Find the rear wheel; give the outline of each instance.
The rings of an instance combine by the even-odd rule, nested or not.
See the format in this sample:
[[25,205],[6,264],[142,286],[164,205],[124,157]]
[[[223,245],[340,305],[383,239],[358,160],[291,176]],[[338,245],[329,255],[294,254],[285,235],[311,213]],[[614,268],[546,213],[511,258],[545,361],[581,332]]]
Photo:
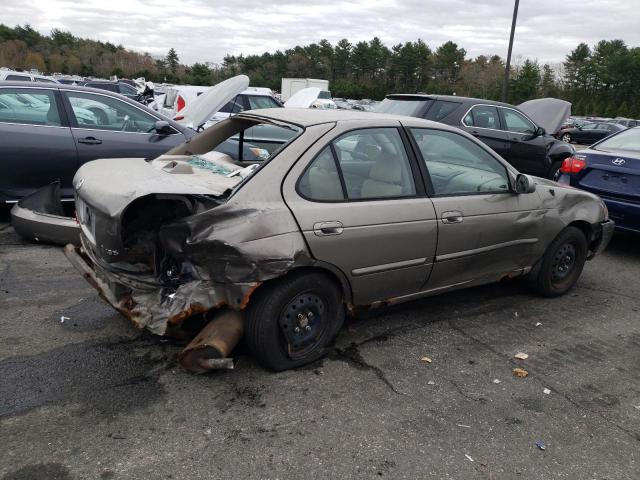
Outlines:
[[571,143],[572,139],[572,138],[571,134],[567,133],[565,133],[561,136],[561,140],[567,143]]
[[588,249],[587,240],[583,232],[575,227],[567,227],[560,233],[547,249],[541,261],[541,265],[535,276],[530,279],[533,287],[542,295],[552,297],[563,295],[574,286],[581,274],[586,260]]
[[247,309],[245,321],[245,338],[251,352],[261,365],[276,371],[284,370],[301,366],[319,359],[330,351],[344,319],[344,307],[341,289],[330,277],[321,273],[300,272],[291,274],[267,284],[254,295]]

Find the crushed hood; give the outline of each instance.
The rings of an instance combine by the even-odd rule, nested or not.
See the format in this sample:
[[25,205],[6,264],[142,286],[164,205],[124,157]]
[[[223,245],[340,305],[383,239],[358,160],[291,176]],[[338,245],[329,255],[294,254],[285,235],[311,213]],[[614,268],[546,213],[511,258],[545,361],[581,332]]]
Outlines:
[[174,120],[191,128],[197,129],[208,121],[211,117],[236,96],[248,87],[249,83],[249,78],[245,75],[238,75],[217,84],[209,89],[198,97],[177,114]]
[[218,167],[207,167],[208,159],[201,156],[164,155],[150,162],[140,158],[102,159],[86,163],[76,173],[73,184],[78,196],[95,208],[111,216],[118,216],[134,199],[153,194],[199,195],[220,196],[241,182],[242,178],[239,174],[230,178],[225,175],[240,168],[230,163],[224,163],[226,155],[216,152],[209,152],[224,161]]
[[300,90],[290,97],[284,104],[285,108],[308,108],[317,100],[321,90],[317,87],[309,87],[304,89]]
[[554,98],[542,98],[528,101],[518,105],[518,108],[531,118],[535,123],[544,128],[547,133],[552,134],[556,133],[560,128],[565,119],[571,115],[571,103],[566,101]]

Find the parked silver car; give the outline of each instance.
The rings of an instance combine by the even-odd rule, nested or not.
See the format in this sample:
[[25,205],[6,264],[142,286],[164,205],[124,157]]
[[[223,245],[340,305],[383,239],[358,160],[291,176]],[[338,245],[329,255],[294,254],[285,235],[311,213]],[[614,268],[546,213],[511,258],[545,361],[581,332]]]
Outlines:
[[[151,162],[140,159],[99,160],[83,165],[75,176],[76,211],[81,227],[81,247],[67,245],[66,256],[108,302],[139,326],[161,335],[214,318],[185,351],[182,362],[197,372],[211,367],[228,353],[243,332],[250,349],[261,364],[276,371],[296,367],[318,359],[329,351],[347,313],[523,275],[544,296],[564,295],[577,281],[585,261],[606,247],[614,227],[599,197],[549,181],[521,174],[489,148],[458,128],[415,118],[353,111],[272,109],[243,113],[221,122]],[[289,139],[257,163],[234,159],[214,149],[226,140],[258,125],[279,127]]]

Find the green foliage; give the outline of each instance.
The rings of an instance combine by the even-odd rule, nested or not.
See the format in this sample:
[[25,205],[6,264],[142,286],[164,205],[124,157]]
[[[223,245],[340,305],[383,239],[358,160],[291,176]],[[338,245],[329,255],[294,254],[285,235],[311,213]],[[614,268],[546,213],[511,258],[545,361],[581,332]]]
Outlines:
[[[210,85],[239,74],[249,75],[252,85],[280,89],[281,77],[326,78],[335,97],[382,99],[387,93],[412,93],[453,94],[496,100],[500,99],[505,63],[498,55],[466,59],[466,50],[451,40],[434,49],[420,39],[386,47],[378,37],[353,44],[346,38],[333,45],[326,39],[285,50],[254,55],[226,55],[221,65],[197,62],[190,67],[182,65],[175,49],[171,48],[163,59],[154,59],[149,54],[130,51],[120,45],[75,37],[71,32],[55,29],[48,36],[40,34],[29,25],[10,27],[0,24],[0,66],[15,68],[39,68],[52,73],[56,72],[107,77],[113,74],[132,77],[142,76],[153,81]],[[535,59],[525,59],[520,66],[512,68],[508,101],[515,104],[534,98],[545,97],[563,98],[573,102],[573,114],[639,117],[640,110],[640,47],[629,48],[622,40],[602,40],[592,47],[582,43],[566,56],[561,75],[550,64],[539,65]]]

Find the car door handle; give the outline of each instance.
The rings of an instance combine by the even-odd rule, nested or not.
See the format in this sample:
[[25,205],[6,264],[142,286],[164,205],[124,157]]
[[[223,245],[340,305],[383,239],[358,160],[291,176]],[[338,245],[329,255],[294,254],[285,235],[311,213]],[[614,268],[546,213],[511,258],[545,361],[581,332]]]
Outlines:
[[443,223],[448,224],[462,223],[463,219],[463,215],[461,212],[457,211],[453,211],[449,212],[444,212],[441,217]]
[[79,144],[80,143],[94,145],[101,144],[102,142],[103,141],[94,137],[86,137],[84,138],[80,138],[77,140]]
[[319,236],[340,235],[343,231],[343,224],[338,221],[327,221],[323,222],[319,222],[314,224],[313,228],[315,235]]
[[477,137],[481,134],[477,131],[473,131],[471,132],[473,136]]

